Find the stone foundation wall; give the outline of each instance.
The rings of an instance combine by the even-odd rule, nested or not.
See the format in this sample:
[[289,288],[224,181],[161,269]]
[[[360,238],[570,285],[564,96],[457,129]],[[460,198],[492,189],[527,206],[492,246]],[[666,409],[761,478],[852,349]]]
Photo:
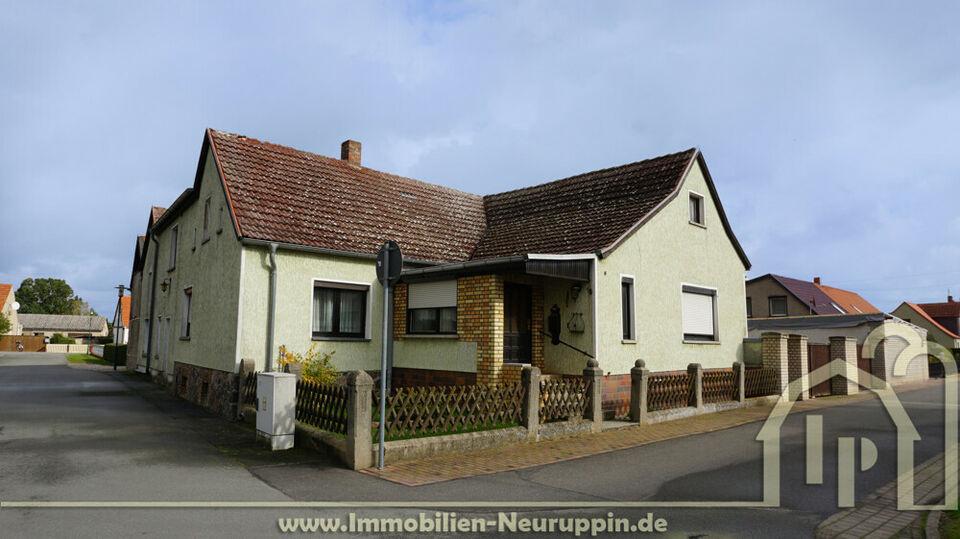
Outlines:
[[237,388],[236,374],[232,373],[183,363],[175,362],[174,367],[174,382],[171,390],[179,397],[199,405],[219,415],[232,418],[236,416]]

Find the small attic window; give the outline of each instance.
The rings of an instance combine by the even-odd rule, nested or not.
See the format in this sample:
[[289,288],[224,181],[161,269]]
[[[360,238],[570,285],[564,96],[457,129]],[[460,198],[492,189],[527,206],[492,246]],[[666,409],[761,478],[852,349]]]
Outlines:
[[704,213],[704,197],[694,192],[690,192],[689,199],[690,223],[701,226],[705,226]]

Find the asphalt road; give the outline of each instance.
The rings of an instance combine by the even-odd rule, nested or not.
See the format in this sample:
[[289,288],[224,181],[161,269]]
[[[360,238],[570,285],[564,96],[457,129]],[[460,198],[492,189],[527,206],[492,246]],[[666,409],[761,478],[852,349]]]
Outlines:
[[[219,419],[171,397],[135,375],[70,368],[59,354],[0,354],[0,500],[218,501],[509,501],[760,500],[763,468],[761,445],[756,439],[759,423],[541,467],[416,487],[406,487],[340,468],[337,463],[302,448],[274,455],[253,443],[250,429]],[[857,499],[895,478],[895,432],[893,424],[877,399],[814,411],[825,418],[824,485],[804,485],[804,422],[800,414],[789,417],[782,432],[782,501],[780,509],[610,509],[615,515],[636,519],[650,512],[668,521],[668,536],[747,537],[810,537],[816,524],[836,510],[836,440],[838,436],[867,437],[877,445],[880,457],[873,469],[857,474]],[[4,508],[0,510],[0,534],[4,537],[66,536],[75,537],[260,537],[278,535],[277,517],[345,517],[352,509],[280,508],[181,508],[41,509]],[[943,450],[942,382],[931,384],[899,395],[922,437],[916,446],[918,464]],[[606,516],[606,509],[528,511],[539,516]],[[361,517],[417,515],[421,510],[356,509]],[[496,518],[490,509],[463,509],[458,514]]]

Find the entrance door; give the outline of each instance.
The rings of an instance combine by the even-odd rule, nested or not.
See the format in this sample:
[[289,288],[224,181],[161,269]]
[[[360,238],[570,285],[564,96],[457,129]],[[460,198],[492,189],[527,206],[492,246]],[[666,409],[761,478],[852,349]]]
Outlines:
[[[817,369],[828,364],[830,359],[830,352],[829,345],[815,344],[808,344],[808,372],[812,372]],[[830,380],[828,379],[823,382],[809,388],[811,397],[827,396],[831,394]]]
[[863,357],[863,345],[858,343],[857,348],[858,380],[859,384],[862,389],[868,389],[871,387],[870,382],[870,376],[872,373],[872,358]]
[[532,292],[529,286],[510,283],[505,283],[504,288],[504,362],[530,363],[532,356]]

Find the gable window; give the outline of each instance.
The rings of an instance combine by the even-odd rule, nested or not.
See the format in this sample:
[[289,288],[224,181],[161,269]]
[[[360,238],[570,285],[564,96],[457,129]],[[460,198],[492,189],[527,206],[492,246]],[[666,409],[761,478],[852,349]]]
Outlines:
[[189,339],[191,335],[192,300],[192,287],[187,287],[183,292],[181,307],[180,334],[180,339]]
[[769,304],[769,317],[780,317],[787,316],[787,300],[786,296],[770,296],[768,300]]
[[202,239],[204,242],[210,239],[210,215],[211,199],[209,196],[204,202],[203,216],[202,231]]
[[408,286],[407,327],[407,334],[430,334],[453,335],[457,334],[457,280],[448,280],[425,283],[413,283]]
[[634,278],[631,276],[621,276],[621,309],[622,331],[622,339],[626,341],[632,341],[636,339],[635,324],[634,289]]
[[314,284],[313,301],[312,334],[313,338],[366,338],[367,295],[369,290],[369,286],[324,282],[319,281]]
[[752,318],[753,316],[752,303],[752,298],[747,296],[746,301],[746,313],[748,318]]
[[218,223],[217,234],[218,234],[222,233],[223,229],[223,219],[224,207],[220,205],[218,216]]
[[168,270],[173,270],[176,265],[176,261],[178,246],[179,225],[172,226],[169,247],[168,266]]
[[682,288],[682,318],[683,340],[693,342],[714,342],[718,341],[716,326],[716,290],[697,286],[685,285]]
[[689,210],[690,214],[689,218],[691,223],[696,225],[705,226],[704,213],[704,199],[701,195],[691,192],[689,198]]
[[192,249],[190,250],[195,251],[197,247],[197,240],[198,232],[196,226],[194,229],[193,240]]

